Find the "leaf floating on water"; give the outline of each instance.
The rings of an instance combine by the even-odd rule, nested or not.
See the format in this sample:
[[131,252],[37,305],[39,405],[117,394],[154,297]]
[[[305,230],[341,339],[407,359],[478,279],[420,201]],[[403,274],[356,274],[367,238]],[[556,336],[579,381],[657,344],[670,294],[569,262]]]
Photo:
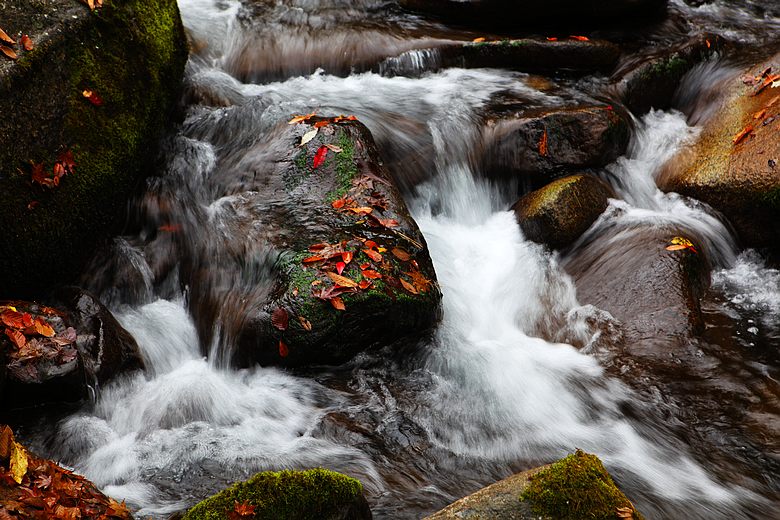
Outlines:
[[299,123],[306,121],[312,118],[316,115],[316,112],[312,112],[312,113],[304,115],[301,115],[293,117],[289,122],[288,120],[288,125],[298,124]]
[[313,169],[317,169],[324,161],[327,155],[328,149],[326,146],[320,146],[315,155],[313,161]]
[[279,354],[283,358],[288,356],[289,352],[287,345],[281,340],[279,340],[278,348]]
[[280,307],[275,309],[272,314],[271,322],[274,327],[281,331],[285,331],[288,327],[289,323],[289,318],[288,314],[286,310]]
[[333,282],[340,286],[345,287],[354,288],[358,286],[357,282],[347,277],[331,272],[326,273]]
[[753,132],[753,127],[751,126],[747,126],[733,138],[733,144],[735,145],[740,143],[741,142],[749,135]]
[[298,316],[299,323],[300,323],[303,328],[307,331],[311,331],[312,330],[312,326],[310,322],[303,316]]
[[343,301],[340,297],[334,297],[329,300],[332,306],[336,309],[341,311],[345,311],[346,307]]
[[303,135],[299,146],[303,146],[312,140],[317,134],[319,130],[318,128],[314,128]]

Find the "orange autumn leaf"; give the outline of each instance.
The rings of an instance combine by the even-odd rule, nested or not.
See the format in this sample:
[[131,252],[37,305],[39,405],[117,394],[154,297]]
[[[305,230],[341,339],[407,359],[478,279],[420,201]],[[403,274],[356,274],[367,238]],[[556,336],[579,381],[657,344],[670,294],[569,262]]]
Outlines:
[[371,286],[372,284],[373,283],[368,280],[363,279],[358,285],[359,289],[364,290],[365,290]]
[[279,355],[284,358],[288,356],[289,352],[289,350],[286,344],[281,340],[279,340],[278,349]]
[[345,287],[354,288],[358,286],[357,282],[347,277],[331,272],[327,272],[328,277],[335,283],[340,286]]
[[312,329],[312,324],[303,316],[298,316],[298,320],[304,330],[309,331],[313,330]]
[[346,307],[343,301],[340,297],[334,297],[329,300],[332,306],[336,309],[341,311],[345,311]]
[[6,326],[19,329],[25,327],[24,320],[24,313],[16,311],[8,310],[4,310],[0,315],[0,319]]
[[239,517],[254,517],[255,513],[255,506],[248,503],[250,502],[244,501],[242,504],[235,500],[234,511]]
[[16,43],[16,41],[12,38],[1,28],[0,29],[0,40],[7,43],[12,45]]
[[399,223],[397,220],[393,219],[379,219],[379,223],[383,226],[387,228],[399,227]]
[[371,240],[366,240],[364,243],[365,247],[371,249],[373,249],[377,247],[377,243]]
[[574,35],[570,35],[569,38],[579,41],[589,41],[589,38],[584,36]]
[[349,264],[353,258],[353,253],[349,251],[346,251],[341,253],[341,255],[342,259],[345,264]]
[[27,34],[23,34],[23,35],[20,40],[20,42],[22,46],[26,51],[30,51],[34,48],[34,44],[30,38]]
[[418,293],[417,289],[410,283],[404,279],[403,278],[399,278],[401,285],[409,292],[413,294],[417,295]]
[[431,286],[432,282],[425,277],[420,271],[410,271],[405,273],[412,281],[416,289],[420,292],[427,292],[428,288]]
[[325,260],[325,258],[320,256],[315,255],[303,259],[301,262],[305,264],[317,262]]
[[381,262],[383,258],[381,254],[376,251],[372,249],[363,249],[362,252],[366,254],[370,259],[376,262]]
[[102,98],[98,94],[91,90],[86,89],[82,91],[82,96],[88,100],[93,106],[102,106],[104,102]]
[[56,334],[54,330],[47,322],[40,318],[36,318],[34,322],[34,328],[37,334],[47,337],[52,337]]
[[364,215],[372,213],[373,209],[374,208],[363,206],[365,207],[348,208],[348,211],[350,211],[356,214],[360,215]]
[[313,124],[314,128],[321,128],[330,124],[330,121],[326,120],[322,120],[315,123]]
[[4,55],[13,60],[17,60],[18,56],[14,50],[7,47],[3,45],[0,45],[0,50]]
[[316,112],[312,112],[312,113],[304,115],[301,115],[293,117],[289,122],[288,120],[288,124],[291,125],[307,121],[316,115]]
[[767,112],[766,109],[763,109],[753,115],[753,119],[760,120],[758,119],[763,119]]
[[369,270],[367,269],[362,271],[362,276],[369,279],[381,279],[382,275],[378,272],[373,270]]
[[484,37],[480,37],[473,39],[472,42],[477,43],[485,42],[486,40],[486,38]]
[[546,128],[542,135],[538,144],[538,151],[541,156],[548,156],[548,134]]
[[16,347],[18,349],[22,349],[26,344],[26,339],[24,335],[20,331],[10,328],[6,328],[5,333]]
[[744,140],[747,136],[753,132],[753,127],[751,126],[747,126],[733,138],[733,144],[738,144]]
[[331,205],[334,209],[340,209],[345,206],[346,202],[347,204],[347,199],[343,198],[334,201]]
[[549,41],[558,41],[558,38],[556,37],[547,37],[546,40]]

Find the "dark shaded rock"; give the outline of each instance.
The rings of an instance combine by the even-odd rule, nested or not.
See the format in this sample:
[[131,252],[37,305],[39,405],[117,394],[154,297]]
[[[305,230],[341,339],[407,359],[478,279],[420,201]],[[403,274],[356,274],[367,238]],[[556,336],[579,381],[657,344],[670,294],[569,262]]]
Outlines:
[[574,278],[578,300],[583,304],[591,304],[608,312],[623,324],[625,354],[635,360],[645,359],[653,363],[675,365],[677,357],[683,354],[681,344],[688,344],[691,337],[702,332],[704,326],[701,312],[700,299],[709,284],[709,265],[695,237],[689,237],[698,252],[688,250],[672,251],[665,250],[675,236],[686,235],[680,230],[672,228],[615,224],[611,227],[601,228],[598,236],[587,242],[578,244],[577,248],[563,259],[563,266]]
[[578,520],[582,518],[609,520],[614,519],[618,508],[625,508],[629,518],[638,520],[642,518],[625,495],[617,487],[599,459],[578,449],[575,453],[552,464],[522,472],[491,485],[455,502],[438,512],[428,516],[426,520],[470,519],[523,520],[535,520],[541,518],[550,518],[558,520]]
[[726,44],[720,36],[705,34],[696,37],[671,49],[665,48],[652,54],[638,58],[632,58],[630,62],[623,64],[613,77],[611,89],[613,93],[630,110],[636,115],[644,114],[652,108],[665,109],[672,106],[674,95],[684,76],[696,66],[712,56]]
[[541,180],[550,180],[567,171],[606,166],[624,153],[630,140],[630,123],[626,113],[609,105],[589,105],[570,108],[541,108],[490,116],[483,131],[484,155],[482,159],[483,169],[489,176],[518,177],[536,177]]
[[[187,49],[176,1],[168,0],[108,2],[98,13],[91,13],[85,4],[68,0],[53,0],[45,2],[6,2],[3,9],[3,29],[14,36],[27,32],[35,45],[32,51],[19,51],[19,61],[0,60],[0,134],[3,144],[0,151],[0,263],[5,267],[0,275],[0,295],[19,297],[40,295],[54,285],[73,281],[99,241],[118,232],[124,219],[126,199],[154,158],[156,143],[178,98]],[[64,176],[60,185],[50,189],[31,183],[31,162],[42,163],[45,172],[51,173],[60,151],[71,150],[75,159],[75,173]],[[92,90],[104,100],[103,106],[94,106],[83,97],[82,90]]]
[[401,0],[401,5],[410,10],[431,14],[446,20],[472,27],[505,28],[532,27],[536,29],[540,26],[551,27],[581,28],[602,26],[619,21],[624,23],[632,21],[645,23],[665,12],[667,0],[618,0],[603,2],[596,0],[553,0],[543,3],[525,0]]
[[[306,123],[274,126],[261,140],[247,146],[237,145],[238,153],[224,156],[212,176],[214,193],[223,200],[217,214],[219,232],[194,244],[195,250],[186,251],[182,270],[183,282],[191,287],[191,307],[206,347],[211,345],[212,324],[218,322],[232,350],[224,354],[241,367],[253,364],[295,366],[315,364],[337,364],[374,345],[388,345],[403,338],[413,340],[428,332],[438,322],[440,294],[425,241],[380,160],[369,130],[357,121],[313,118]],[[303,135],[314,130],[314,123],[327,123],[311,141],[299,147]],[[343,261],[342,284],[342,288],[336,288],[338,263]],[[286,326],[273,319],[274,312],[286,315]],[[324,160],[314,169],[314,160],[319,154]],[[250,106],[234,107],[237,111],[251,110]],[[323,254],[322,260],[306,260]],[[345,310],[336,309],[343,302]],[[233,134],[234,141],[243,137]]]
[[[56,462],[39,457],[26,449],[14,439],[13,433],[8,426],[0,424],[0,477],[0,518],[8,519],[23,518],[33,520],[48,520],[54,518],[115,518],[119,520],[132,520],[132,516],[124,505],[103,494],[93,483],[81,476],[60,466]],[[10,477],[12,464],[18,473],[20,467],[24,469],[19,482]]]
[[[780,158],[780,139],[777,134],[780,123],[780,102],[777,97],[777,90],[768,86],[755,95],[762,84],[768,80],[764,77],[754,81],[750,79],[758,77],[771,66],[770,74],[780,72],[780,54],[771,59],[746,71],[749,85],[739,78],[733,78],[715,114],[705,126],[696,144],[685,148],[665,165],[658,179],[659,186],[665,191],[674,191],[705,202],[725,215],[733,225],[744,244],[753,247],[767,247],[776,251],[780,250]],[[736,144],[737,137],[747,129],[751,130]]]
[[553,249],[559,249],[570,245],[586,231],[607,207],[609,198],[615,196],[611,188],[603,182],[593,176],[580,174],[562,178],[523,196],[513,207],[524,236],[528,239],[548,246]]
[[244,482],[240,482],[221,492],[197,504],[184,515],[183,520],[208,520],[216,518],[227,518],[228,513],[234,510],[237,503],[254,506],[254,519],[289,520],[306,518],[328,520],[370,520],[372,515],[364,495],[361,483],[357,480],[335,472],[323,469],[313,469],[304,471],[262,472]]
[[32,303],[11,302],[20,313],[29,313],[31,320],[39,318],[52,327],[56,335],[52,339],[36,333],[34,328],[29,327],[24,332],[27,342],[24,348],[16,349],[4,334],[0,340],[7,362],[4,366],[6,373],[5,387],[0,387],[2,404],[9,409],[54,402],[78,401],[88,395],[88,386],[96,389],[120,373],[143,368],[143,362],[134,339],[116,320],[110,312],[93,295],[74,287],[59,290],[58,298],[60,302],[56,309]]

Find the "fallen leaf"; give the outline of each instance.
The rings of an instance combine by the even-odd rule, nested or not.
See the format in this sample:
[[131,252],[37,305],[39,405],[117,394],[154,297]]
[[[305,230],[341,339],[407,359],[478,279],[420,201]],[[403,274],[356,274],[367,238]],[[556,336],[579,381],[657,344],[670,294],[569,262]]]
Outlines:
[[329,144],[324,145],[330,150],[334,152],[335,153],[339,153],[343,152],[343,149],[337,145]]
[[369,268],[370,266],[370,264],[368,263],[363,263],[359,265],[359,266],[361,270],[365,270]]
[[70,173],[74,173],[75,165],[75,160],[73,154],[71,150],[66,150],[59,153],[57,157],[57,162],[62,164]]
[[31,51],[34,47],[34,45],[32,41],[27,34],[23,34],[20,40],[20,42],[22,46],[26,51]]
[[669,251],[674,251],[686,249],[694,253],[698,253],[694,246],[692,242],[686,238],[677,236],[670,241],[670,245],[665,248]]
[[65,167],[60,163],[58,162],[54,164],[53,170],[53,174],[54,178],[58,179],[62,177],[66,174],[66,170]]
[[38,475],[35,480],[33,485],[39,489],[45,489],[49,487],[52,483],[52,479],[51,475],[47,475]]
[[750,134],[754,131],[752,126],[747,126],[733,138],[733,143],[734,145],[738,144],[742,141]]
[[11,59],[16,60],[18,57],[15,51],[12,49],[3,45],[0,45],[0,52],[1,52],[6,56]]
[[307,132],[302,136],[300,145],[298,146],[303,146],[312,140],[317,134],[319,130],[318,128],[315,128]]
[[54,337],[55,333],[54,329],[45,321],[40,317],[35,320],[34,324],[34,328],[37,333],[43,336],[48,337]]
[[370,249],[376,248],[377,246],[376,242],[375,242],[371,240],[368,240],[364,242],[365,247],[369,248]]
[[362,251],[372,260],[376,262],[381,262],[383,258],[381,254],[371,249],[363,249]]
[[369,281],[364,279],[365,280],[361,280],[358,285],[359,289],[364,290],[368,289],[372,284],[373,283]]
[[12,443],[14,440],[13,433],[10,427],[4,424],[1,430],[0,428],[0,460],[4,460],[9,458],[11,454]]
[[313,162],[313,169],[317,169],[324,161],[327,155],[328,149],[325,145],[319,147],[314,157]]
[[82,90],[82,96],[88,100],[92,105],[97,106],[102,106],[104,102],[102,98],[98,94],[91,90]]
[[486,40],[486,38],[484,37],[480,37],[473,39],[472,42],[477,43],[485,42]]
[[278,349],[279,355],[283,358],[288,356],[289,352],[287,345],[281,340],[279,340]]
[[24,335],[20,331],[9,328],[5,328],[5,333],[16,347],[18,349],[22,349],[26,343],[26,339]]
[[255,512],[255,506],[250,504],[246,501],[242,503],[235,501],[234,511],[237,513],[239,517],[245,517],[254,516]]
[[666,250],[671,251],[682,250],[687,249],[687,246],[679,244],[674,244],[666,247]]
[[29,203],[28,202],[27,208],[28,210],[32,210],[39,206],[40,202],[35,200],[34,200]]
[[275,309],[272,314],[271,322],[274,327],[281,331],[287,330],[289,323],[289,318],[288,314],[286,310],[280,307]]
[[317,262],[325,260],[325,258],[321,256],[315,255],[303,259],[301,262],[305,264]]
[[356,116],[352,115],[347,116],[341,115],[332,119],[334,123],[339,123],[345,121],[356,121],[358,120]]
[[411,279],[413,284],[418,291],[423,293],[427,291],[431,286],[432,282],[425,277],[420,271],[410,271],[404,273]]
[[361,272],[362,276],[369,279],[381,279],[382,275],[378,272],[373,270],[370,270],[366,269]]
[[569,38],[579,41],[589,41],[589,38],[584,36],[572,35],[570,35]]
[[539,141],[538,146],[538,151],[540,155],[545,157],[548,156],[548,134],[546,129],[544,129],[543,133]]
[[340,286],[345,287],[354,288],[358,286],[357,282],[347,277],[331,272],[327,272],[328,277],[335,283]]
[[316,114],[317,113],[313,112],[312,113],[304,115],[295,116],[289,121],[288,122],[289,125],[297,124],[308,120],[315,116]]
[[373,208],[365,206],[361,207],[351,208],[348,208],[348,211],[350,211],[356,214],[361,215],[366,215],[372,213],[373,209]]
[[399,223],[397,220],[393,219],[378,219],[379,223],[383,226],[387,228],[399,227]]
[[343,301],[340,297],[334,297],[329,300],[332,306],[336,309],[341,311],[345,311],[346,307]]
[[303,316],[298,316],[298,319],[301,325],[306,331],[310,331],[312,330],[312,326],[310,322]]
[[394,247],[391,251],[394,256],[398,259],[402,261],[408,261],[411,259],[411,255],[409,253],[402,249],[398,247]]
[[400,277],[400,282],[403,287],[409,292],[416,295],[418,292],[416,288],[410,283],[404,279]]
[[558,41],[558,38],[556,37],[547,37],[546,40],[549,41]]
[[346,251],[341,253],[341,255],[342,259],[345,264],[349,264],[353,258],[353,253],[349,251]]
[[15,310],[4,310],[0,315],[0,319],[6,326],[15,328],[20,329],[26,327],[25,323],[24,318],[25,313],[20,312]]
[[346,264],[342,261],[340,261],[336,263],[337,274],[341,275],[346,266]]
[[754,114],[753,119],[757,119],[755,120],[762,119],[766,114],[766,109],[763,109],[758,112]]
[[616,516],[619,518],[625,518],[632,519],[634,516],[634,512],[632,508],[626,507],[621,507],[616,509]]
[[21,484],[22,480],[27,473],[28,463],[28,457],[26,452],[22,446],[16,442],[12,441],[9,465],[11,476],[17,484]]
[[14,44],[17,42],[9,36],[1,27],[0,29],[0,40],[10,44]]

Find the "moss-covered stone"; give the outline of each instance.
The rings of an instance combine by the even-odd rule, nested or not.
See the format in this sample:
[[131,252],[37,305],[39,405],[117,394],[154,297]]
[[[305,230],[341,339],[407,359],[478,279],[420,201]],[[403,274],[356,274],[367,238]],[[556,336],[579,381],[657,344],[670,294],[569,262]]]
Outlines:
[[225,490],[199,503],[186,513],[183,520],[224,520],[236,508],[236,503],[255,506],[253,519],[258,520],[301,520],[305,519],[320,520],[356,520],[371,519],[371,514],[362,492],[362,486],[358,480],[323,468],[304,471],[261,472],[246,481],[237,483]]
[[[115,0],[94,13],[80,3],[56,0],[46,4],[30,3],[14,10],[10,21],[4,20],[5,30],[29,32],[36,46],[34,50],[23,54],[18,62],[0,70],[0,132],[4,143],[0,155],[0,262],[4,267],[0,276],[0,293],[12,297],[40,295],[54,285],[74,280],[100,240],[121,231],[127,198],[153,164],[157,142],[176,103],[187,54],[186,41],[175,0]],[[50,172],[59,152],[71,149],[75,158],[75,172],[64,177],[58,188],[44,188],[30,183],[30,162],[41,163]],[[104,100],[103,106],[94,106],[82,96],[82,90],[92,90]]]
[[632,514],[632,518],[639,520],[643,518],[628,499],[616,486],[597,456],[578,450],[575,453],[555,463],[531,477],[529,485],[521,495],[522,500],[530,501],[534,512],[546,518],[552,518],[556,520],[615,520],[619,509]]

